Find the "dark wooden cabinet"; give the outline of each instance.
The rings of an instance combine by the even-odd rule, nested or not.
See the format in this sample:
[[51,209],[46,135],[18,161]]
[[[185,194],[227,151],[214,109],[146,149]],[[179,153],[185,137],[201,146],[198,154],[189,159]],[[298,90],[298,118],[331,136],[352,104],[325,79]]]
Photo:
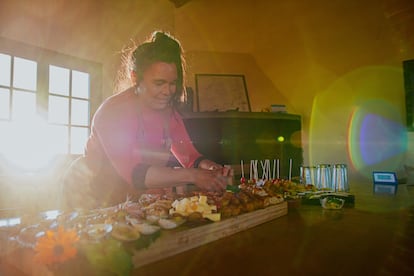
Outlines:
[[289,174],[290,159],[292,162],[292,177],[299,175],[299,168],[303,161],[302,147],[301,142],[301,117],[297,115],[282,113],[246,112],[202,112],[198,113],[188,113],[184,114],[184,122],[189,132],[191,138],[196,148],[205,156],[220,163],[237,165],[242,160],[249,168],[250,160],[261,160],[270,159],[271,161],[279,159],[280,177],[287,178]]

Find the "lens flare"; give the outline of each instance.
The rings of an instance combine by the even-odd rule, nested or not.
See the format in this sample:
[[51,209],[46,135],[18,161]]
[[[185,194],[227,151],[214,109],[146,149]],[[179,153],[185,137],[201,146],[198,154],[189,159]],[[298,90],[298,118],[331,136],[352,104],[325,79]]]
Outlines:
[[[401,120],[395,117],[398,112],[395,107],[384,101],[377,100],[367,102],[356,108],[353,113],[350,122],[350,128],[348,142],[348,150],[353,166],[360,171],[366,171],[366,176],[368,176],[372,170],[378,169],[393,170],[397,169],[407,149],[407,135],[405,127],[400,124]],[[363,168],[371,168],[369,171]]]
[[308,154],[309,164],[316,164],[322,162],[348,164],[349,172],[353,179],[371,179],[372,170],[396,170],[402,164],[407,153],[407,132],[404,125],[404,104],[402,74],[401,68],[382,66],[368,66],[356,69],[336,78],[331,85],[320,91],[314,97],[309,125]]

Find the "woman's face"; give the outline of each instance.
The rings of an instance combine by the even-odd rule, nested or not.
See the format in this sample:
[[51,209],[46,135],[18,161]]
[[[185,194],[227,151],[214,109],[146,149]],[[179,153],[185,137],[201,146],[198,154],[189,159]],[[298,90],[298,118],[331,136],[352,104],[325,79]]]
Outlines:
[[138,92],[141,98],[146,106],[156,110],[161,110],[165,109],[169,106],[171,98],[176,91],[177,73],[177,69],[174,63],[157,62],[150,65],[147,69],[143,74],[142,80],[138,80]]

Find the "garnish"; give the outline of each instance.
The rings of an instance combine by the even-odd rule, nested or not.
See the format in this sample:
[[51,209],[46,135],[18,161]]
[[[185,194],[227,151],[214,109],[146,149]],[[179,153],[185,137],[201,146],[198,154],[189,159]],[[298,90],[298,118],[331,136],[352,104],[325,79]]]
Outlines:
[[110,272],[114,275],[130,275],[130,272],[133,266],[132,264],[131,255],[126,251],[121,242],[113,239],[107,239],[109,240],[104,240],[98,243],[89,243],[82,248],[84,254],[86,258],[96,274],[94,275],[108,275],[108,272]]
[[231,192],[236,193],[240,192],[240,188],[236,185],[227,185],[226,187],[226,191],[230,191]]
[[39,263],[49,265],[47,264],[62,263],[73,258],[77,255],[77,250],[75,245],[79,240],[79,238],[74,230],[66,231],[63,227],[59,227],[56,232],[52,231],[47,231],[45,236],[42,236],[38,241],[35,248],[36,253],[35,257],[35,261]]

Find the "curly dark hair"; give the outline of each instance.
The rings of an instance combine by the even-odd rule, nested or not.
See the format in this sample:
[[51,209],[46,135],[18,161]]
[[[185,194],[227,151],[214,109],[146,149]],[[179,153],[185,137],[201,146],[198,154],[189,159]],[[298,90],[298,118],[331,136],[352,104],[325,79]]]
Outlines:
[[[186,95],[184,83],[185,79],[185,61],[182,48],[179,41],[169,34],[161,31],[155,31],[148,40],[124,53],[123,62],[124,70],[132,71],[136,73],[137,80],[141,80],[146,69],[153,63],[158,62],[175,63],[177,70],[177,76],[176,91],[172,98],[172,105],[177,108]],[[126,76],[126,71],[122,73]]]

